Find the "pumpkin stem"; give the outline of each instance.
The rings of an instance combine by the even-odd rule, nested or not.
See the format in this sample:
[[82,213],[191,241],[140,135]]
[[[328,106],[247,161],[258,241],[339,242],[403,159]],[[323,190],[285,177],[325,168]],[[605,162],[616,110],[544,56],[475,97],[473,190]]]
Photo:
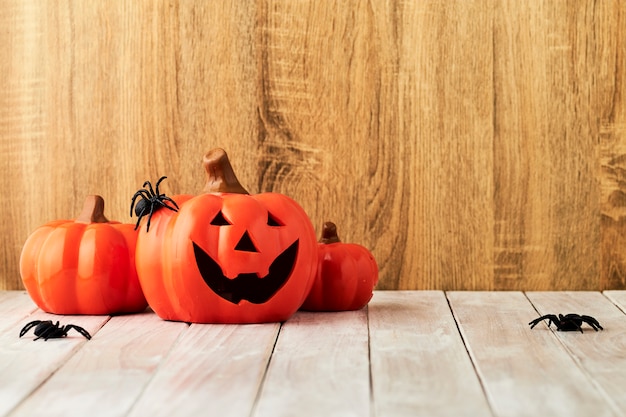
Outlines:
[[325,244],[336,243],[341,242],[337,234],[337,230],[336,225],[332,222],[325,222],[323,226],[321,240],[320,238],[319,242]]
[[104,200],[101,196],[97,195],[90,195],[87,196],[81,213],[75,221],[75,222],[80,223],[105,223],[110,221],[104,216]]
[[203,159],[203,165],[207,173],[207,181],[203,192],[210,193],[230,193],[249,194],[245,188],[241,185],[236,176],[225,151],[220,148],[215,148],[207,153]]

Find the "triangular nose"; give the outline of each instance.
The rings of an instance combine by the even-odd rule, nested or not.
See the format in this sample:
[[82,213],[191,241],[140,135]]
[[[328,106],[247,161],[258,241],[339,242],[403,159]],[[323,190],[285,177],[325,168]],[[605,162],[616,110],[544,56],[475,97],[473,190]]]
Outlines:
[[246,231],[234,249],[239,251],[254,252],[259,252],[258,250],[252,241],[247,231]]

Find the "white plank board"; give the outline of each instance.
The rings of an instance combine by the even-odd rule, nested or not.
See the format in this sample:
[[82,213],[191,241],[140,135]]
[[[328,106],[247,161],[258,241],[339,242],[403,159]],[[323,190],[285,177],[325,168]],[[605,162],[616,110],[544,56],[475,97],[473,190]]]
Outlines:
[[370,400],[367,320],[366,309],[356,311],[323,313],[299,312],[283,325],[274,352],[254,415],[258,417],[293,417],[322,416],[326,417],[339,416],[345,417],[352,416],[361,417],[370,415]]
[[48,320],[59,321],[63,325],[72,323],[84,327],[93,337],[109,318],[108,316],[64,316],[48,314],[38,310],[33,315],[26,317],[15,326],[11,327],[0,333],[0,416],[4,416],[10,411],[47,379],[75,353],[88,340],[72,330],[67,338],[33,341],[35,337],[32,329],[23,338],[19,338],[20,329],[29,322],[35,320]]
[[[554,332],[576,361],[587,373],[605,395],[608,404],[612,405],[620,415],[626,415],[626,315],[608,299],[598,292],[530,292],[526,295],[541,315],[547,314],[572,313],[589,315],[595,317],[603,327],[605,331],[596,332],[583,323],[583,333],[577,332]],[[542,325],[541,330],[545,331],[546,327]]]
[[370,355],[375,413],[377,417],[392,416],[396,417],[441,416],[489,416],[491,412],[450,310],[444,293],[440,291],[377,291],[369,305]]
[[160,362],[169,351],[181,333],[188,328],[187,324],[163,321],[150,311],[139,314],[115,316],[61,368],[11,414],[12,417],[29,416],[65,417],[102,416],[113,417],[126,415],[149,381]]
[[522,292],[449,292],[447,296],[494,413],[498,416],[547,416],[558,417],[592,416],[596,417],[614,415],[604,397],[550,331],[530,330],[527,323],[538,314]]
[[[451,292],[427,291],[377,291],[366,310],[341,313],[298,313],[284,325],[190,325],[162,321],[150,313],[115,317],[49,315],[37,310],[25,292],[0,292],[0,416],[60,415],[121,416],[195,416],[200,415],[239,416],[417,416],[421,415],[522,416],[585,416],[626,415],[626,290],[587,293]],[[606,330],[596,333],[586,326],[584,334],[550,331],[544,323],[531,330],[527,323],[538,315],[542,313],[583,313],[597,317]],[[33,342],[33,330],[20,340],[18,331],[28,322],[39,318],[81,325],[95,336],[90,342],[72,330],[68,338]]]
[[608,290],[603,292],[604,295],[608,298],[615,304],[623,311],[626,312],[626,291],[614,290]]
[[3,317],[0,321],[0,332],[14,326],[19,322],[23,321],[23,319],[37,310],[37,307],[25,291],[5,291],[0,293],[0,317]]
[[137,417],[151,416],[178,417],[194,416],[249,416],[267,367],[280,325],[274,323],[254,325],[225,325],[193,324],[179,340],[173,350],[158,369],[154,378],[143,393],[129,415]]
[[23,291],[0,291],[0,313],[5,314],[9,313],[17,309],[21,309],[26,306],[32,310],[35,310],[37,307],[34,303],[29,296],[27,292]]

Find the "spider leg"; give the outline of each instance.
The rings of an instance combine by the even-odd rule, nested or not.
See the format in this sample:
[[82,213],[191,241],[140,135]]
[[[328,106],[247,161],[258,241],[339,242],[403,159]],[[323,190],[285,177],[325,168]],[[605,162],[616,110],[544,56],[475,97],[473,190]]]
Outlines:
[[146,216],[146,209],[144,206],[144,208],[138,216],[138,217],[134,230],[137,230],[139,227],[140,223],[142,219],[142,218]]
[[150,208],[150,212],[148,216],[146,231],[147,232],[148,232],[150,227],[152,215],[153,215],[154,211],[155,204],[151,204]]
[[528,323],[531,327],[529,328],[534,328],[537,324],[543,320],[549,320],[548,324],[548,328],[549,326],[554,323],[556,325],[558,323],[558,319],[556,315],[552,314],[548,314],[537,318]]
[[598,329],[603,330],[603,328],[597,320],[593,317],[585,315],[581,315],[583,316],[580,316],[580,319],[588,324],[596,331],[598,331]]
[[91,336],[88,331],[81,327],[76,325],[69,324],[64,327],[66,331],[70,331],[68,330],[73,329],[75,330],[89,340],[91,339]]
[[576,329],[583,333],[582,324],[583,323],[579,323],[579,320],[567,319],[565,319],[565,323],[571,323],[574,327],[575,325]]
[[555,322],[558,331],[573,331],[577,330],[582,331],[580,327],[581,323],[580,318],[577,314],[568,314],[564,315],[559,313],[558,317],[558,321]]
[[25,325],[21,330],[19,336],[20,338],[26,334],[30,329],[36,326],[42,322],[41,320],[34,320],[36,321],[32,321]]
[[55,338],[54,334],[56,330],[59,330],[59,321],[57,321],[56,324],[52,325],[52,324],[43,330],[34,341],[39,340],[37,339],[43,338],[45,342],[46,341],[50,338]]
[[163,195],[160,196],[162,201],[168,201],[172,203],[175,207],[176,209],[173,208],[164,204],[163,205],[169,209],[175,211],[176,211],[180,208],[179,207],[175,201],[169,197],[168,197],[163,194]]
[[[178,207],[175,208],[171,207],[164,202],[160,200],[156,200],[156,204],[158,204],[163,207],[176,212]],[[163,200],[167,199],[172,201],[172,202],[174,201],[168,198],[169,197],[164,197]]]
[[144,216],[142,212],[142,215],[138,216],[138,219],[135,226],[134,230],[137,230],[139,227],[141,220]]
[[150,199],[151,196],[148,190],[143,189],[139,189],[133,196],[133,200],[140,196],[142,196],[145,198]]
[[44,341],[47,341],[48,339],[47,334],[48,334],[50,329],[45,329],[42,333],[32,340],[35,341],[41,339],[39,338],[44,338]]
[[159,190],[159,186],[161,182],[167,178],[166,176],[162,176],[157,182],[155,186],[155,193],[156,195],[160,195]]
[[142,198],[150,200],[148,199],[152,198],[146,190],[138,190],[133,196],[131,201],[130,214],[131,218],[133,214],[133,211],[136,201],[137,198],[141,196]]
[[149,188],[149,192],[151,198],[152,197],[156,196],[156,195],[153,188],[151,183],[149,182],[151,181],[145,181],[143,185],[144,189],[146,186],[146,184]]

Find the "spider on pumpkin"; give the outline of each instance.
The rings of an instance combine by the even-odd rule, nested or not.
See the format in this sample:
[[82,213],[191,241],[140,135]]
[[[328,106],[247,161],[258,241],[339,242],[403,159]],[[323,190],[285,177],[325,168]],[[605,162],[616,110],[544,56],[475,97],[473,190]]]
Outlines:
[[551,314],[544,315],[535,319],[528,323],[531,329],[535,327],[540,322],[543,320],[548,320],[548,327],[554,323],[558,331],[577,331],[583,332],[581,325],[585,322],[596,331],[604,329],[595,318],[587,315],[580,315],[572,313],[565,315],[561,314],[557,315]]
[[91,335],[83,328],[79,326],[71,324],[60,326],[58,320],[55,324],[50,320],[43,321],[39,320],[35,320],[30,322],[24,326],[20,332],[20,338],[26,334],[31,328],[35,327],[34,333],[36,337],[34,341],[42,338],[46,341],[52,338],[60,338],[67,337],[69,330],[74,329],[86,338],[91,340]]
[[[134,210],[135,214],[138,218],[135,228],[136,231],[138,228],[141,220],[144,216],[148,216],[146,231],[147,233],[149,231],[150,223],[153,213],[163,207],[173,211],[178,211],[179,208],[175,201],[165,195],[159,192],[159,186],[162,181],[168,177],[164,176],[157,181],[154,190],[150,181],[144,182],[143,189],[139,190],[133,195],[131,203],[130,212],[131,218]],[[165,203],[170,201],[174,206],[174,208]],[[142,198],[139,201],[135,201],[140,197]],[[147,185],[149,188],[145,189]]]

